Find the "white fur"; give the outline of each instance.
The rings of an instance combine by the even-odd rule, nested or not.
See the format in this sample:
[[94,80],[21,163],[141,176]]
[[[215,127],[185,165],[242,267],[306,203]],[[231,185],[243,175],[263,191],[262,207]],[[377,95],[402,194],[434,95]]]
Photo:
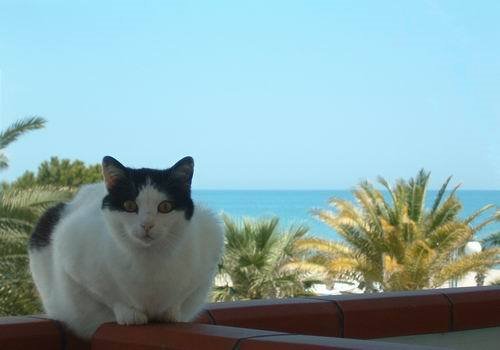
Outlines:
[[[80,337],[90,338],[102,323],[115,321],[121,324],[143,324],[149,320],[164,321],[189,321],[197,315],[207,298],[223,247],[223,233],[220,223],[210,211],[196,205],[192,220],[186,220],[183,211],[173,211],[167,214],[157,213],[157,205],[168,197],[149,185],[143,187],[136,201],[140,211],[136,213],[101,210],[101,202],[106,193],[103,183],[83,187],[74,199],[67,205],[59,222],[52,233],[52,241],[49,246],[30,250],[30,268],[47,314],[51,317],[62,321]],[[146,233],[140,224],[155,225]]]

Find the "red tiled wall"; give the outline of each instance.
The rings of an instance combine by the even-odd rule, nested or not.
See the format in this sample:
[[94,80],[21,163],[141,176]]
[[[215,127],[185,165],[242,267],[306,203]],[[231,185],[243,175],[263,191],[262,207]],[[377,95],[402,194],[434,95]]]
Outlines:
[[437,350],[437,348],[348,339],[296,335],[251,329],[201,324],[159,324],[155,325],[127,327],[127,332],[121,327],[112,324],[108,324],[101,327],[96,333],[92,341],[92,350],[117,350],[121,349],[132,350],[190,350],[194,349],[213,350],[339,350]]
[[351,339],[293,335],[281,336],[266,337],[246,339],[239,344],[238,350],[328,350],[415,350],[444,350],[441,348],[422,346],[399,344],[371,341]]
[[443,289],[442,291],[449,299],[452,305],[453,323],[453,330],[462,330],[500,326],[500,287],[475,287],[473,288],[457,288]]
[[17,350],[38,350],[47,349],[62,350],[62,340],[60,331],[57,324],[53,321],[24,317],[5,317],[0,319],[0,349]]
[[0,350],[90,350],[90,344],[75,337],[69,333],[64,331],[63,327],[59,322],[47,319],[42,316],[28,316],[24,317],[0,317]]
[[96,333],[92,341],[92,350],[116,350],[125,349],[130,350],[153,349],[205,349],[230,350],[234,348],[236,344],[240,339],[258,336],[279,335],[280,333],[250,329],[217,326],[201,324],[194,324],[187,323],[183,324],[152,324],[146,327],[142,326],[129,326],[124,333],[123,328],[114,324],[107,324],[100,327]]
[[323,336],[337,336],[363,339],[444,332],[496,326],[500,326],[500,287],[481,287],[479,288],[461,288],[428,290],[408,292],[349,295],[277,300],[258,300],[229,303],[209,304],[206,310],[210,316],[210,323],[221,325],[269,330]]
[[214,324],[238,327],[251,328],[302,334],[311,335],[337,337],[341,335],[340,329],[341,315],[336,305],[328,301],[324,301],[304,298],[297,298],[295,299],[267,300],[258,300],[224,303],[215,303],[207,306],[207,310],[212,317]]
[[482,287],[433,290],[413,292],[372,294],[272,300],[245,301],[232,303],[209,304],[194,323],[178,324],[153,324],[127,327],[114,324],[103,325],[97,332],[91,343],[81,341],[64,331],[60,323],[37,316],[0,318],[0,350],[22,349],[57,350],[170,349],[182,350],[195,349],[222,349],[259,350],[276,349],[425,349],[423,347],[392,345],[374,341],[334,338],[339,337],[364,339],[451,331],[500,326],[500,287]]
[[343,312],[343,336],[349,338],[356,338],[365,339],[396,336],[442,332],[451,331],[450,305],[446,297],[439,292],[425,291],[426,292],[401,293],[365,294],[361,296],[338,296],[323,298],[337,304]]

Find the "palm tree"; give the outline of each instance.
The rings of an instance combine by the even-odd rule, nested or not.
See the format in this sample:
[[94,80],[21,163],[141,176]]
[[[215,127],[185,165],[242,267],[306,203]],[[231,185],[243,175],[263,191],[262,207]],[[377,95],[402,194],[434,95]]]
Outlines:
[[[496,232],[492,234],[491,234],[482,241],[483,247],[489,248],[494,247],[499,247],[500,245],[500,232]],[[480,286],[484,285],[484,282],[486,278],[486,271],[482,270],[484,271],[478,271],[476,275],[476,282],[478,286]],[[498,279],[490,283],[492,285],[500,285],[500,279]],[[500,215],[496,220],[500,221]]]
[[24,134],[29,131],[43,128],[46,122],[43,118],[35,116],[33,117],[27,118],[17,121],[6,129],[0,133],[0,170],[8,167],[8,157],[4,154],[4,150],[8,145],[17,140],[18,137]]
[[487,237],[483,242],[486,247],[500,246],[500,232],[495,232]]
[[225,231],[225,253],[219,269],[219,274],[216,279],[213,297],[214,301],[222,301],[246,299],[276,298],[306,294],[303,274],[286,267],[297,258],[296,242],[304,237],[308,230],[305,226],[291,227],[285,232],[279,232],[278,227],[279,222],[278,218],[255,220],[246,219],[241,223],[236,222],[227,216],[223,216]]
[[[27,242],[31,231],[41,213],[56,202],[67,200],[72,193],[64,189],[47,186],[22,189],[17,189],[7,186],[0,188],[0,315],[26,314],[40,312],[40,305],[28,269]],[[45,120],[38,117],[33,117],[15,123],[0,134],[0,151],[2,151],[22,134],[29,130],[39,129],[44,126]],[[0,169],[5,169],[8,165],[8,158],[1,152],[0,157]]]
[[12,189],[5,190],[0,192],[0,315],[29,314],[40,312],[41,308],[28,268],[27,243],[31,232],[39,216],[49,207],[58,202],[69,199],[71,193],[65,189],[46,186],[18,190]]
[[393,188],[385,179],[379,177],[378,182],[387,190],[387,197],[367,181],[361,182],[353,192],[357,203],[335,198],[331,199],[330,203],[336,210],[313,210],[314,215],[339,233],[345,242],[341,243],[318,239],[303,239],[298,246],[306,255],[305,264],[307,268],[314,266],[321,271],[330,283],[336,280],[345,278],[359,281],[359,288],[369,292],[382,291],[412,290],[427,288],[435,288],[454,278],[459,278],[472,271],[482,271],[496,264],[498,249],[488,248],[479,253],[466,255],[460,253],[464,246],[480,230],[500,217],[498,212],[482,222],[474,224],[479,215],[492,208],[486,205],[465,219],[460,219],[458,215],[462,207],[461,203],[456,194],[459,185],[447,193],[447,187],[451,178],[447,179],[438,192],[431,208],[425,208],[425,200],[430,173],[421,170],[414,179],[407,181],[399,180]]

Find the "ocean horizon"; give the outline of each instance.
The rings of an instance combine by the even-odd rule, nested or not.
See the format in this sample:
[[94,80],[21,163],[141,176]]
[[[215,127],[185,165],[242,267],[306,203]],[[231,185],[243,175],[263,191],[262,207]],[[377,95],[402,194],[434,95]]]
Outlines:
[[[350,190],[213,190],[193,189],[193,199],[219,214],[223,213],[240,220],[244,218],[263,218],[278,217],[280,221],[280,228],[284,230],[292,225],[304,225],[309,227],[309,234],[335,240],[341,240],[340,236],[333,230],[312,216],[311,209],[333,209],[328,204],[329,199],[334,197],[349,200],[355,199]],[[457,195],[461,201],[463,206],[460,216],[465,217],[487,204],[494,204],[498,210],[500,206],[500,190],[458,190]],[[493,223],[480,232],[477,237],[482,239],[492,233],[500,230],[500,223]],[[428,190],[426,200],[426,207],[430,209],[438,190]]]

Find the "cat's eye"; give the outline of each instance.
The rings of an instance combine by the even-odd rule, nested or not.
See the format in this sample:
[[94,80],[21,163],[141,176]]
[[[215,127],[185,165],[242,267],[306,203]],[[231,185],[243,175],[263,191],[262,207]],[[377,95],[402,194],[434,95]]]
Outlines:
[[128,212],[136,212],[138,208],[138,207],[135,201],[129,200],[128,200],[123,203],[123,208]]
[[158,206],[158,212],[163,213],[167,213],[173,210],[174,208],[173,203],[169,201],[162,201]]

